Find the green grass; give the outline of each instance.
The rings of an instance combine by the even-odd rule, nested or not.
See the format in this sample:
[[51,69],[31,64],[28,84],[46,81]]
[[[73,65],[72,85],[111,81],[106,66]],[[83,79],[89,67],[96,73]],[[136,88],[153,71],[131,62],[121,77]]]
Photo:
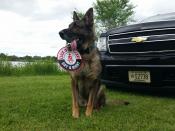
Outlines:
[[9,61],[4,61],[0,60],[0,76],[15,76],[15,75],[17,76],[26,75],[24,76],[29,75],[52,75],[61,74],[65,74],[65,72],[60,71],[57,64],[54,63],[56,62],[49,60],[41,61],[29,62],[24,65],[20,66],[16,66],[12,65]]
[[23,76],[19,77],[15,76],[9,77],[0,77],[0,130],[5,131],[62,131],[173,131],[175,128],[175,102],[174,98],[160,97],[128,92],[107,90],[107,98],[110,100],[120,99],[129,101],[131,103],[127,106],[123,105],[108,105],[97,112],[97,111],[94,112],[92,117],[86,117],[84,114],[85,109],[81,109],[81,115],[79,119],[73,119],[71,115],[71,95],[70,80],[68,75],[62,75],[60,76]]

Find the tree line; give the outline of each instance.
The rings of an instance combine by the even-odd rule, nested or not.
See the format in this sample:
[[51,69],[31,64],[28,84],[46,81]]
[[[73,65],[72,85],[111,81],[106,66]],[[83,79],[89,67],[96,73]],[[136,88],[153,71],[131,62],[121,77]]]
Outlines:
[[14,55],[7,55],[3,53],[0,53],[0,60],[16,61],[29,61],[30,62],[38,60],[46,60],[57,61],[57,58],[54,56],[43,56],[45,57],[37,56],[28,56],[28,55],[21,57]]

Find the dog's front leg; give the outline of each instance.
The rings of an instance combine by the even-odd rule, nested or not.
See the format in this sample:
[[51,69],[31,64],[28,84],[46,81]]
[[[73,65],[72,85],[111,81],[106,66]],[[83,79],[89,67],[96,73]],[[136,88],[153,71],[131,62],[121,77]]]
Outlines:
[[86,112],[85,111],[86,116],[91,116],[94,106],[94,104],[97,94],[99,88],[99,84],[98,81],[95,81],[94,85],[93,86],[90,91],[87,105]]
[[72,88],[72,115],[74,118],[78,118],[79,116],[79,112],[78,97],[78,80],[76,78],[72,78],[71,84]]

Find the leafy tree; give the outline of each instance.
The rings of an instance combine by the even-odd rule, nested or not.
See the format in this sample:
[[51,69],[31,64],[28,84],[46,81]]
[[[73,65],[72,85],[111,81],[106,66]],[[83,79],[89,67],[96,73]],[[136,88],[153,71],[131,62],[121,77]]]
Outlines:
[[7,57],[10,61],[14,61],[18,60],[18,57],[15,55],[11,55],[13,56],[7,56]]
[[31,61],[32,59],[32,57],[27,55],[23,57],[25,59],[23,60]]
[[132,16],[134,12],[134,10],[133,12],[134,7],[130,2],[129,4],[129,0],[96,0],[96,3],[94,3],[94,7],[96,15],[95,19],[97,24],[99,28],[102,28],[102,30],[108,30],[112,28],[125,25],[129,22],[132,21]]
[[6,59],[7,57],[4,53],[0,53],[0,58],[2,59]]

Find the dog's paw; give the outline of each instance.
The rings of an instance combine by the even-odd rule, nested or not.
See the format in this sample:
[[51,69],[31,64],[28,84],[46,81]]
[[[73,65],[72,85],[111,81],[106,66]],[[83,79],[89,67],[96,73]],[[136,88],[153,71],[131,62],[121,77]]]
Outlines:
[[72,115],[74,119],[75,118],[79,118],[79,111],[73,111]]
[[85,115],[87,116],[91,116],[92,114],[92,110],[86,110]]

